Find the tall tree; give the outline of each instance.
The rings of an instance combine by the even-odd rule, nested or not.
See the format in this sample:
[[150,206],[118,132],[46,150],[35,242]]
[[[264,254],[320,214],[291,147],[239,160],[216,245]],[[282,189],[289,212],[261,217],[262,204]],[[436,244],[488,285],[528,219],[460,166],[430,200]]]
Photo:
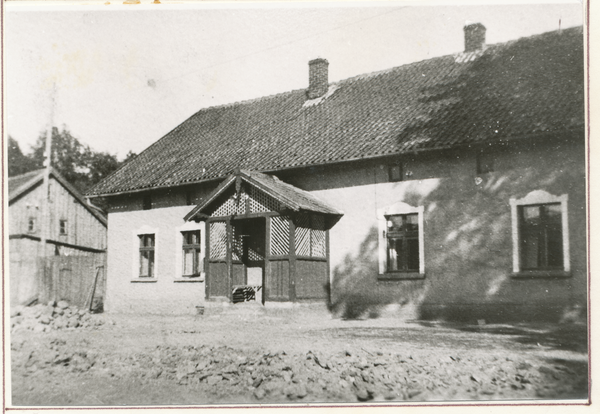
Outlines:
[[[52,166],[82,193],[98,182],[105,178],[122,165],[135,157],[135,153],[129,151],[123,161],[119,162],[116,156],[105,152],[95,152],[87,145],[83,144],[63,126],[62,131],[53,126],[52,133]],[[8,168],[9,176],[19,175],[30,171],[43,168],[45,148],[46,133],[42,132],[39,136],[30,154],[23,154],[17,141],[9,136],[8,147]]]
[[[84,145],[76,138],[63,126],[62,131],[53,126],[52,135],[52,166],[62,174],[65,178],[68,181],[83,193],[94,184],[102,179],[118,168],[120,164],[115,155],[103,152],[94,152],[88,145]],[[43,164],[46,138],[46,134],[44,133],[38,137],[37,143],[33,146],[31,157],[40,169]]]
[[36,165],[34,161],[28,156],[23,154],[21,150],[18,142],[9,135],[8,138],[8,146],[7,150],[8,162],[8,177],[22,174],[36,169]]

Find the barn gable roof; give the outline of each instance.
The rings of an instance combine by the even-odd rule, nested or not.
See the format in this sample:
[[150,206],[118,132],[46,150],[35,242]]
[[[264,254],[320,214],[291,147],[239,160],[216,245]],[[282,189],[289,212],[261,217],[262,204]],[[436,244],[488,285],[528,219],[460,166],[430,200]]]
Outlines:
[[[9,205],[15,202],[23,195],[42,183],[45,169],[40,169],[16,176],[9,177],[8,182]],[[107,220],[103,212],[95,206],[89,204],[76,188],[69,183],[60,173],[51,167],[50,176],[54,178],[81,204],[106,227],[107,225]]]
[[584,129],[584,99],[583,28],[577,27],[488,46],[482,50],[434,58],[329,84],[328,94],[322,99],[307,101],[306,90],[297,90],[244,102],[202,109],[90,190],[88,195],[99,196],[169,187],[224,178],[236,168],[265,172],[273,172],[285,169],[441,149],[535,136],[559,135]]

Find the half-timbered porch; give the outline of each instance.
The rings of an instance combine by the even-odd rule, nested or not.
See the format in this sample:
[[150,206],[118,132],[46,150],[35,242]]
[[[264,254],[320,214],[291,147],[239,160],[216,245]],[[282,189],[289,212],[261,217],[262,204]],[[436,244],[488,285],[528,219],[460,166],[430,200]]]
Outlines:
[[201,204],[196,207],[185,217],[186,221],[206,221],[206,299],[224,298],[236,302],[245,300],[268,301],[288,301],[319,300],[328,299],[329,265],[329,230],[343,214],[307,192],[267,175],[248,171],[238,170],[230,176]]

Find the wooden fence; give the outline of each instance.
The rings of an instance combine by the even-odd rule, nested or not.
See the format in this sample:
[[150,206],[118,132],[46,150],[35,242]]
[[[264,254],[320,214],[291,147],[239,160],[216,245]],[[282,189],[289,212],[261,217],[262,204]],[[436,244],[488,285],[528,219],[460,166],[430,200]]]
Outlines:
[[98,253],[87,256],[57,256],[42,258],[38,258],[38,302],[45,303],[51,300],[59,301],[63,300],[79,308],[90,307],[96,310],[101,310],[103,305],[103,299],[105,295],[106,269],[106,253]]

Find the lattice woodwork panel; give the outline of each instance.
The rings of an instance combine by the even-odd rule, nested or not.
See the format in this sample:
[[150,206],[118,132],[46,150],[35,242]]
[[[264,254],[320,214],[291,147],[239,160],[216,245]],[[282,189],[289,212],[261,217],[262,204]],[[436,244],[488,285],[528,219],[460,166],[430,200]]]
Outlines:
[[211,216],[216,217],[230,216],[236,214],[245,214],[246,210],[246,200],[248,196],[244,189],[240,192],[239,202],[235,193],[230,196],[221,206],[219,206]]
[[295,232],[295,250],[297,255],[310,256],[310,216],[308,215],[302,215],[298,217],[296,224],[297,224]]
[[240,193],[240,197],[239,202],[236,203],[236,208],[235,213],[238,214],[245,214],[246,212],[246,201],[249,197],[244,187],[241,191]]
[[326,257],[326,241],[325,220],[323,216],[317,215],[312,215],[311,244],[312,257]]
[[212,215],[214,217],[218,217],[229,216],[235,213],[236,209],[236,205],[235,202],[232,197],[230,197],[220,206],[218,207]]
[[270,245],[271,255],[289,255],[289,219],[282,217],[271,217],[271,236]]
[[264,212],[279,211],[279,202],[273,198],[262,191],[252,186],[251,185],[249,194],[250,200],[250,212],[254,213],[257,212]]
[[251,248],[248,248],[248,259],[251,261],[260,261],[264,259],[264,257],[259,253],[255,250]]
[[211,222],[210,225],[210,259],[225,259],[226,257],[227,239],[226,222]]
[[326,257],[326,234],[324,230],[317,230],[311,229],[311,239],[312,257]]

